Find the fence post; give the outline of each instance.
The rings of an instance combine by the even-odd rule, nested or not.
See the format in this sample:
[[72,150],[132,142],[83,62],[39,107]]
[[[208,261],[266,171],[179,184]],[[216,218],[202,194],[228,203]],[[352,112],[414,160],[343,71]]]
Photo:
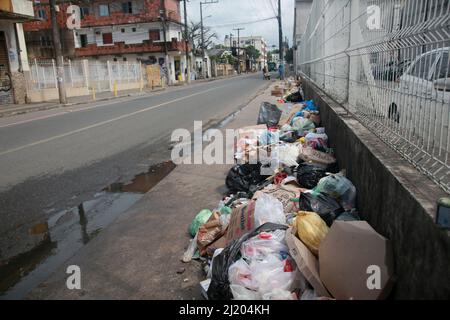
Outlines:
[[111,67],[109,59],[107,62],[107,67],[109,82],[110,91],[113,91],[113,87],[112,78]]
[[74,87],[73,74],[72,66],[71,61],[69,58],[68,63],[69,69],[69,73],[70,75],[72,88]]
[[54,77],[55,87],[56,88],[58,89],[58,84],[56,70],[55,61],[56,60],[52,59],[52,65]]
[[84,59],[83,61],[82,59],[83,70],[83,74],[85,82],[85,85],[88,89],[89,91],[89,67],[88,60]]

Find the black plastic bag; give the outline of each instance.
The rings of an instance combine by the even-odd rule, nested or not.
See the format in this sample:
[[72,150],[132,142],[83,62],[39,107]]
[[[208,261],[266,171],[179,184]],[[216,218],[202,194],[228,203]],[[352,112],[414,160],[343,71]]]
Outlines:
[[261,182],[265,180],[265,176],[261,176],[260,173],[261,164],[244,164],[240,165],[236,165],[231,168],[226,178],[226,185],[229,190],[233,193],[240,192],[246,192],[253,191]]
[[287,96],[285,100],[288,102],[303,102],[304,100],[302,95],[300,91],[300,90],[298,91],[293,93]]
[[228,245],[218,256],[214,258],[214,262],[212,266],[212,276],[210,285],[207,292],[208,298],[210,300],[231,300],[233,297],[230,289],[230,285],[228,277],[228,268],[241,257],[240,250],[242,243],[262,232],[269,232],[281,229],[282,230],[287,230],[288,226],[270,223],[266,223],[251,232],[247,233],[240,238],[235,240]]
[[267,102],[263,102],[261,105],[258,117],[258,121],[257,124],[265,124],[269,127],[276,126],[279,122],[282,115],[282,111],[275,105],[271,104]]
[[335,219],[341,214],[344,210],[337,201],[330,197],[321,193],[315,195],[311,193],[301,193],[299,201],[299,206],[300,210],[305,211],[314,212],[318,214],[326,223],[330,227]]
[[304,163],[297,166],[297,181],[300,186],[308,189],[312,189],[316,187],[320,179],[324,178],[326,175],[326,170],[320,167],[310,164]]

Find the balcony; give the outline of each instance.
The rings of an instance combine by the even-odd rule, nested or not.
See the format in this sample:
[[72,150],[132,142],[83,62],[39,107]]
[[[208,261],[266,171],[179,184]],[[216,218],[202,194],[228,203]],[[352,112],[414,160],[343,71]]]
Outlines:
[[[143,43],[137,44],[126,44],[123,42],[117,42],[113,45],[99,46],[95,44],[90,44],[85,47],[75,49],[75,57],[83,57],[105,55],[130,54],[128,53],[149,53],[164,52],[165,48],[163,42],[152,42],[146,39]],[[186,45],[184,41],[172,41],[167,43],[168,51],[178,51],[185,52]]]

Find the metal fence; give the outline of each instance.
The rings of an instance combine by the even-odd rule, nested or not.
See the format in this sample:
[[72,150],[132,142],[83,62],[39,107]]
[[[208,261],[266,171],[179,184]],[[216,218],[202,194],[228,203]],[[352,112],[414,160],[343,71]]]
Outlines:
[[364,125],[442,187],[445,191],[450,192],[450,81],[449,76],[450,62],[449,58],[450,44],[450,5],[448,0],[314,0],[310,17],[299,47],[300,55],[297,70],[302,76],[312,81],[359,119]]
[[[92,61],[86,60],[64,61],[64,73],[66,88],[87,88],[90,90],[94,89],[98,92],[113,91],[114,85],[120,85],[126,83],[140,83],[145,80],[145,72],[140,63],[136,62]],[[56,68],[56,64],[54,60],[34,60],[30,62],[30,78],[27,82],[28,90],[37,90],[57,88]]]

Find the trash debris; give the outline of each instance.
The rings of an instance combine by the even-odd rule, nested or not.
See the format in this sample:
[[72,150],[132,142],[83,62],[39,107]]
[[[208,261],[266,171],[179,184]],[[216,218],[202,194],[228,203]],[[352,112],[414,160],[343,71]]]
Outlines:
[[320,180],[321,179],[326,176],[326,171],[323,167],[312,165],[314,164],[302,163],[297,168],[297,181],[301,187],[308,188],[306,189],[311,189],[315,188]]
[[256,187],[260,183],[265,180],[266,177],[260,175],[261,164],[243,164],[241,165],[237,165],[230,169],[226,179],[226,185],[228,189],[232,192],[237,192],[241,191],[244,192],[248,192]]
[[308,247],[311,252],[317,256],[319,252],[319,248],[320,244],[325,237],[328,231],[328,227],[327,226],[323,219],[321,219],[319,215],[313,212],[299,212],[295,220],[299,239]]
[[[323,300],[346,299],[384,299],[392,287],[392,251],[387,240],[376,233],[358,214],[356,207],[356,188],[340,169],[328,140],[325,128],[321,126],[320,112],[313,100],[290,103],[304,98],[301,84],[288,80],[283,87],[275,88],[274,92],[280,97],[276,105],[265,102],[261,106],[257,125],[241,128],[238,132],[235,156],[237,163],[229,172],[225,182],[229,192],[201,225],[191,227],[197,234],[185,254],[184,260],[189,261],[199,256],[203,263],[207,280],[201,282],[202,294],[208,300]],[[380,265],[382,269],[382,289],[370,292],[366,285],[368,265]],[[260,173],[270,165],[271,170],[267,176]]]
[[342,207],[346,210],[350,210],[355,208],[356,194],[356,189],[352,182],[346,178],[342,172],[341,173],[330,175],[321,179],[316,187],[314,188],[313,193],[317,194],[321,193],[326,194],[334,198],[341,203]]
[[286,221],[283,209],[283,204],[277,199],[263,192],[258,198],[256,202],[254,218],[255,218],[255,227],[258,227],[268,222],[279,224],[285,224]]
[[176,273],[178,274],[182,274],[187,270],[185,268],[181,268],[179,269],[178,269]]
[[189,231],[192,237],[196,236],[200,226],[208,221],[209,217],[210,218],[212,214],[211,210],[205,209],[198,213],[192,222],[189,228]]
[[[324,284],[336,299],[345,299],[366,300],[381,299],[386,298],[392,288],[393,283],[392,279],[393,275],[393,252],[389,240],[377,233],[366,221],[354,221],[350,222],[342,221],[336,221],[331,228],[327,236],[322,242],[319,251],[320,276]],[[368,286],[368,277],[375,272],[379,275],[376,286]],[[370,268],[374,266],[374,270]]]
[[239,259],[240,252],[242,243],[262,232],[268,232],[278,230],[286,230],[287,226],[268,223],[257,228],[251,232],[245,234],[237,240],[231,243],[214,259],[214,263],[212,273],[211,283],[208,290],[208,298],[214,300],[232,300],[233,295],[230,289],[230,284],[228,270],[233,263]]
[[282,113],[282,111],[275,105],[271,104],[267,102],[263,102],[261,105],[258,117],[257,125],[264,124],[265,124],[269,127],[271,127],[275,126],[279,123]]

